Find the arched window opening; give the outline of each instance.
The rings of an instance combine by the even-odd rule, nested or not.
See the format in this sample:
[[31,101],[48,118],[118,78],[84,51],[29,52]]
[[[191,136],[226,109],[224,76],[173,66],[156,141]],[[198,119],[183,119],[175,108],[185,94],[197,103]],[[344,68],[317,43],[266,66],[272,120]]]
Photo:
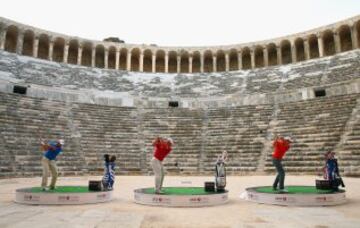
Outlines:
[[136,72],[140,71],[140,50],[136,48],[131,51],[131,71],[136,71]]
[[72,40],[69,42],[68,57],[67,62],[70,64],[77,64],[78,56],[79,45],[77,40]]
[[324,56],[328,56],[333,55],[336,53],[335,46],[334,35],[332,31],[328,30],[324,32],[323,37],[323,38]]
[[192,67],[192,71],[193,73],[197,73],[201,72],[201,65],[200,54],[199,52],[195,52],[193,55]]
[[34,37],[34,33],[33,32],[28,30],[24,34],[23,47],[22,54],[26,56],[33,56]]
[[177,71],[177,53],[173,51],[170,51],[168,55],[169,56],[168,63],[168,72],[171,73],[176,73]]
[[273,66],[278,65],[277,54],[277,49],[275,44],[273,43],[272,43],[267,46],[268,56],[268,64],[269,66]]
[[211,51],[206,51],[204,54],[204,72],[207,73],[213,72],[213,56]]
[[303,39],[299,38],[298,39],[297,38],[295,42],[296,56],[296,61],[304,61],[306,59],[305,54],[304,43]]
[[151,50],[145,50],[144,52],[143,67],[143,71],[146,72],[152,72],[152,54]]
[[53,55],[52,57],[53,61],[59,62],[63,62],[64,56],[64,52],[65,40],[62,38],[56,38],[54,43],[53,50]]
[[108,55],[108,69],[115,69],[116,67],[116,48],[112,46],[110,48],[109,46]]
[[238,54],[237,50],[233,49],[230,51],[229,58],[229,69],[230,71],[234,71],[239,70]]
[[82,50],[82,54],[81,65],[86,66],[91,66],[92,64],[92,44],[90,43],[84,43],[82,47],[83,47]]
[[216,55],[216,68],[217,72],[222,72],[226,71],[226,64],[225,55],[224,51],[218,51]]
[[264,58],[263,47],[259,46],[255,48],[255,67],[258,68],[264,67]]
[[102,68],[106,67],[105,66],[104,58],[105,54],[104,46],[100,45],[97,45],[95,49],[95,67]]
[[119,66],[120,69],[123,70],[127,70],[127,56],[128,52],[127,49],[124,48],[120,50]]
[[38,54],[38,58],[44,59],[48,59],[49,57],[49,37],[47,35],[43,34],[41,35],[40,35],[39,39]]
[[281,42],[281,52],[282,60],[282,64],[287,64],[292,63],[292,62],[291,45],[289,41],[287,40]]
[[7,29],[6,33],[5,42],[5,51],[11,52],[15,53],[16,51],[17,44],[18,32],[18,28],[15,26],[9,26]]
[[319,58],[320,54],[319,56],[319,50],[318,39],[316,35],[311,35],[308,39],[309,44],[310,58],[311,59],[315,58]]
[[251,56],[249,48],[244,48],[242,52],[242,69],[251,69]]
[[165,52],[161,50],[156,53],[156,72],[165,72]]
[[183,53],[182,51],[181,57],[181,61],[180,72],[183,73],[189,73],[189,55],[188,53],[184,51]]
[[351,31],[349,26],[344,26],[346,25],[339,27],[339,36],[340,42],[341,52],[348,51],[353,49],[352,44]]

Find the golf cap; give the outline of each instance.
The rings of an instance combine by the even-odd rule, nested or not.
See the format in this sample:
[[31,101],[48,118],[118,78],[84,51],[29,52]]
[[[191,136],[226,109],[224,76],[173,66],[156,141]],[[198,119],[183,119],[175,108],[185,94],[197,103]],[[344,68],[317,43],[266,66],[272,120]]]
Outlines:
[[285,136],[284,139],[290,142],[293,142],[292,138],[289,136]]
[[58,142],[62,145],[64,145],[65,141],[63,139],[59,139]]
[[174,144],[173,139],[169,137],[165,139],[170,142],[172,144]]

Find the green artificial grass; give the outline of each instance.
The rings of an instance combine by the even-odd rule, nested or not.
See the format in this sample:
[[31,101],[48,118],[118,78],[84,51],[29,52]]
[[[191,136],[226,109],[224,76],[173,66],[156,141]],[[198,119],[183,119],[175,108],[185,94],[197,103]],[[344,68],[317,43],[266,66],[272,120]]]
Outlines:
[[[285,186],[285,190],[286,189],[289,191],[285,193],[288,194],[323,194],[336,193],[335,191],[331,190],[324,190],[316,189],[316,187],[314,186]],[[257,187],[253,189],[257,192],[264,193],[281,193],[278,191],[274,191],[272,187],[273,186],[265,186],[263,187]]]
[[[204,187],[164,187],[166,188],[162,188],[162,190],[164,193],[164,195],[204,195],[217,194],[217,192],[206,192],[204,189]],[[145,194],[155,194],[155,189],[153,188],[147,188],[143,190]]]
[[49,189],[46,191],[42,191],[42,188],[40,187],[33,187],[31,190],[32,193],[38,193],[42,192],[51,193],[86,193],[93,192],[88,190],[88,186],[58,186],[53,190],[49,190]]

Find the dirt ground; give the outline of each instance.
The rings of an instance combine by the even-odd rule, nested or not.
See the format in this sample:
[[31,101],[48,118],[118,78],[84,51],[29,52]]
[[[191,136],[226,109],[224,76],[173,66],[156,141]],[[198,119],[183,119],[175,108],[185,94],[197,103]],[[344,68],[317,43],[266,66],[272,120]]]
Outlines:
[[[187,228],[212,227],[216,228],[235,227],[313,227],[317,228],[334,227],[338,228],[351,227],[360,227],[360,178],[345,178],[347,203],[339,206],[319,207],[291,207],[257,204],[240,199],[240,195],[247,187],[265,185],[271,185],[274,176],[231,176],[227,178],[229,194],[229,202],[225,205],[197,208],[175,208],[157,207],[138,205],[133,202],[133,190],[137,188],[149,187],[153,186],[154,178],[150,176],[117,176],[114,193],[115,198],[112,202],[98,204],[71,206],[44,206],[22,205],[13,202],[15,189],[19,188],[36,186],[40,185],[40,178],[27,178],[5,179],[0,180],[0,227],[25,227],[29,228],[56,227],[68,228],[73,227],[80,228],[101,227],[124,227],[128,228],[137,227],[182,227]],[[203,186],[204,181],[213,181],[213,177],[185,176],[166,176],[163,186]],[[57,185],[87,185],[88,180],[100,179],[100,177],[60,177]],[[315,176],[286,176],[286,185],[314,185]]]

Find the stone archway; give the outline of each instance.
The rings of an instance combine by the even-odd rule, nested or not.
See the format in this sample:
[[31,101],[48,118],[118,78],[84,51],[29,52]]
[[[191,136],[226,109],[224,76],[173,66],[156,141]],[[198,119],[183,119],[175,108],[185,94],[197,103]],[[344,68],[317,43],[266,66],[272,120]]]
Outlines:
[[48,35],[46,34],[41,34],[39,37],[38,54],[38,58],[45,59],[49,59],[49,46],[50,40]]
[[78,58],[79,44],[77,40],[72,40],[69,42],[68,57],[67,62],[70,64],[78,64],[77,59],[78,61]]
[[310,59],[319,58],[320,54],[319,53],[319,48],[318,39],[316,35],[312,34],[313,35],[310,35],[308,39],[309,45],[309,53]]
[[63,38],[59,37],[57,37],[54,42],[53,51],[53,55],[52,57],[53,61],[59,62],[63,62],[64,58],[64,54],[65,40]]
[[33,56],[34,52],[34,49],[33,51],[35,37],[34,32],[30,30],[27,30],[24,34],[23,47],[22,54],[26,56]]
[[5,45],[4,47],[5,51],[11,52],[15,53],[16,52],[17,44],[18,32],[18,28],[15,26],[12,25],[7,28],[5,39]]

